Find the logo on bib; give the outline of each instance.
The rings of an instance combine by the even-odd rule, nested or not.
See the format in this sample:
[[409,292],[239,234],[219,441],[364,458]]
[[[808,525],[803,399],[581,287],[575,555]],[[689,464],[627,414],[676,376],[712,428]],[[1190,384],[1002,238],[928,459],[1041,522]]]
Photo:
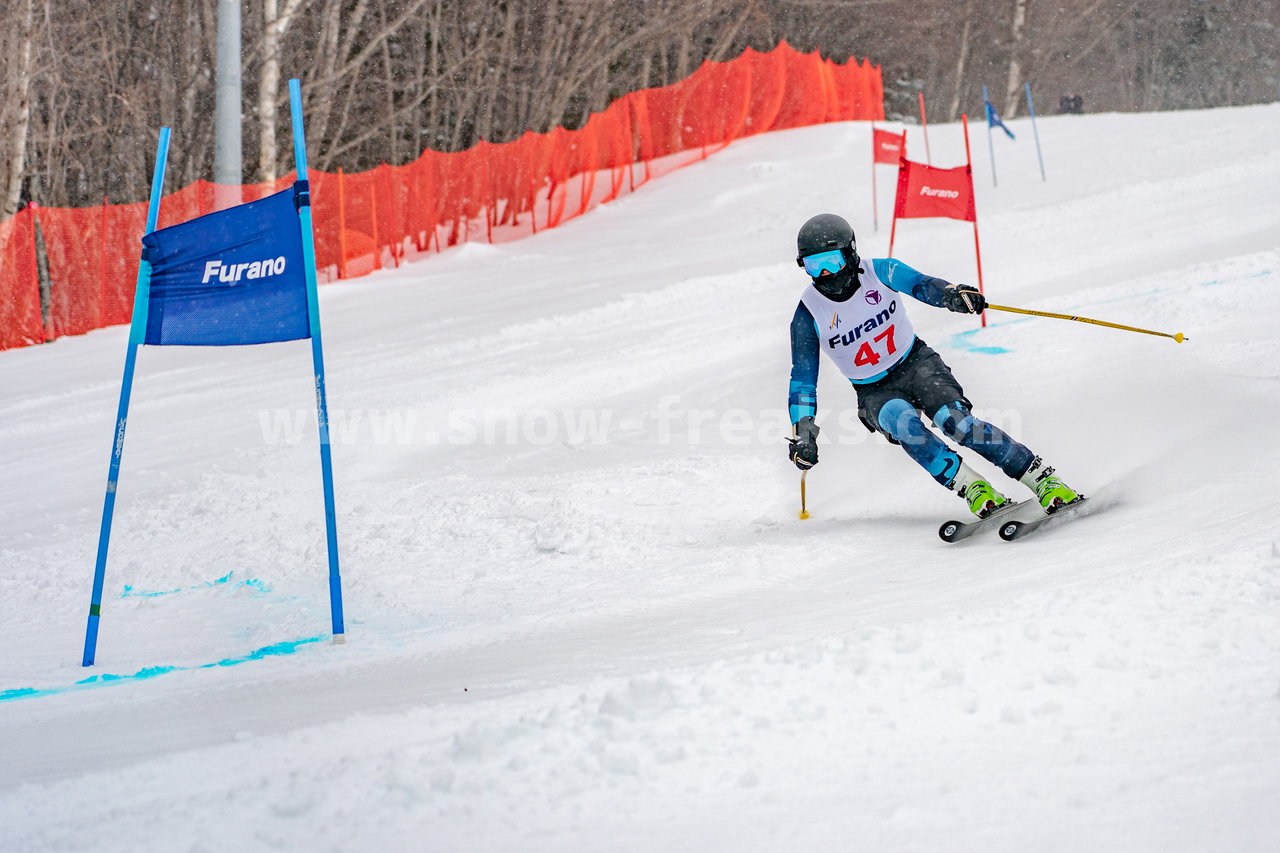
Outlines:
[[829,325],[829,329],[838,329],[841,323],[838,312],[833,313],[831,324]]
[[870,304],[877,305],[882,301],[882,297],[878,290],[867,290],[864,295],[865,300]]
[[832,336],[828,340],[828,345],[832,350],[840,346],[849,346],[861,339],[864,334],[869,335],[882,325],[890,323],[897,308],[896,300],[891,300],[886,309],[882,309],[878,314],[869,318],[860,325],[853,326],[850,331]]

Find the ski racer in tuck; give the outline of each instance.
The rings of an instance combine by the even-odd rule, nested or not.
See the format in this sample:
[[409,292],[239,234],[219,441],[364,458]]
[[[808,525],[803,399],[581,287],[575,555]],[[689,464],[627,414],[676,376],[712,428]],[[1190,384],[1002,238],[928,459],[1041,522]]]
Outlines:
[[797,262],[812,279],[803,292],[790,326],[792,362],[788,404],[794,433],[789,445],[789,457],[802,472],[817,464],[816,385],[821,349],[843,373],[856,389],[859,417],[869,430],[882,432],[892,443],[898,444],[941,485],[959,494],[978,518],[984,518],[1010,500],[969,466],[924,423],[922,413],[951,441],[980,455],[1009,476],[1031,489],[1047,513],[1077,500],[1078,495],[1025,446],[995,426],[975,417],[960,385],[940,356],[915,334],[902,295],[955,312],[977,314],[987,307],[978,289],[922,274],[894,258],[860,259],[853,230],[844,218],[822,213],[805,222],[797,236]]

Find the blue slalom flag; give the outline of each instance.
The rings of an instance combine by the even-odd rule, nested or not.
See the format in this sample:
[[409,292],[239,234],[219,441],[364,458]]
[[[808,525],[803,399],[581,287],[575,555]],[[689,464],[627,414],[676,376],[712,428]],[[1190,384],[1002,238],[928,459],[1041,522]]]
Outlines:
[[984,96],[984,104],[989,128],[992,127],[997,127],[1003,130],[1010,139],[1016,139],[1015,135],[1002,121],[997,111],[991,102]]
[[310,339],[314,368],[312,380],[316,399],[326,526],[333,641],[341,644],[345,637],[332,467],[315,266],[315,252],[305,151],[300,81],[291,78],[289,84],[297,178],[292,188],[260,200],[214,213],[165,229],[156,231],[171,129],[161,128],[136,288],[97,552],[82,664],[87,667],[95,663],[109,544],[138,348],[143,345],[227,346]]
[[144,344],[157,345],[229,346],[304,339],[311,336],[303,244],[295,187],[263,199],[213,213],[143,236],[144,256],[152,267]]

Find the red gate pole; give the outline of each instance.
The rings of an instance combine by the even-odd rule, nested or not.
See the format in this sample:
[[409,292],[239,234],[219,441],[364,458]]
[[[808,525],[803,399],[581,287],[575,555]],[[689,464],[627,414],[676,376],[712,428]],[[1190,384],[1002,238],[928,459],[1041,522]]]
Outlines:
[[[896,234],[896,224],[900,207],[904,197],[904,179],[906,175],[906,146],[903,144],[900,150],[900,154],[897,186],[895,194],[894,209],[888,255],[893,258],[893,247]],[[904,132],[904,142],[905,144],[905,130]]]
[[878,232],[878,208],[876,174],[876,158],[877,154],[876,145],[876,135],[875,122],[873,118],[870,124],[871,130],[871,176],[873,211],[873,218],[874,230]]
[[927,122],[923,92],[919,92],[919,100],[920,112],[926,150],[926,157],[927,165],[931,165],[931,156],[927,132]]
[[[982,269],[979,236],[976,209],[976,198],[974,194],[970,144],[967,120],[967,114],[962,114],[962,122],[964,131],[966,151],[966,172],[970,185],[970,196],[974,201],[974,219],[973,223],[979,292],[985,294]],[[988,324],[985,312],[981,314],[981,326],[985,328]]]

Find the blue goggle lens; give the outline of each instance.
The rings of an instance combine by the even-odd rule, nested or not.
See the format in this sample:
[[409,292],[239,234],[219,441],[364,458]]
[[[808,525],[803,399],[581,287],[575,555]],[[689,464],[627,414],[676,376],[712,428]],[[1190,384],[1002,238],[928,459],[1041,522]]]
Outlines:
[[802,265],[806,273],[813,278],[817,278],[824,270],[833,274],[838,272],[846,266],[846,260],[843,250],[837,249],[802,257]]

